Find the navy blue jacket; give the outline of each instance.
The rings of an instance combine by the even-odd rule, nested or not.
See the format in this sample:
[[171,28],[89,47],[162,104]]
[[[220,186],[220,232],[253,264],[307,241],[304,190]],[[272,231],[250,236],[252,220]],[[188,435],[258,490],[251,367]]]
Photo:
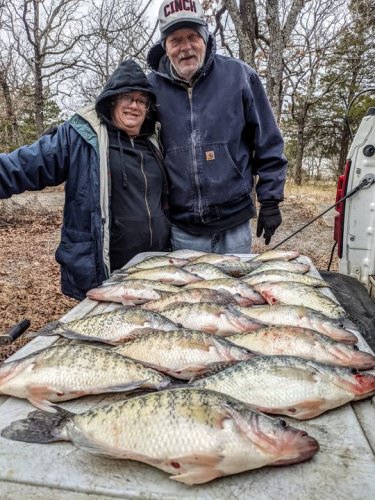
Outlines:
[[240,60],[216,54],[214,40],[211,34],[208,42],[205,64],[191,86],[173,76],[168,59],[160,43],[153,47],[148,56],[148,61],[153,71],[148,77],[156,92],[159,108],[159,120],[161,124],[161,138],[164,149],[166,169],[169,177],[170,215],[173,222],[181,227],[185,225],[203,225],[216,220],[225,224],[225,219],[247,208],[247,214],[256,215],[250,196],[254,176],[258,176],[256,187],[258,200],[282,200],[287,163],[283,153],[283,141],[261,81],[255,71]]
[[[106,112],[110,117],[111,102],[116,94],[137,90],[147,92],[154,101],[153,90],[141,68],[134,61],[128,60],[121,63],[110,78],[97,100],[96,106],[92,104],[83,109],[68,121],[58,127],[53,133],[43,136],[34,144],[22,147],[9,154],[0,154],[0,200],[25,191],[41,190],[47,186],[55,186],[65,182],[65,198],[63,224],[61,231],[61,241],[56,252],[56,259],[61,267],[61,287],[64,294],[77,299],[85,298],[87,290],[97,286],[110,275],[110,240],[111,208],[114,213],[116,208],[110,205],[110,169],[108,163],[109,142],[107,125]],[[155,135],[155,114],[153,105],[146,117],[141,129],[152,154],[159,164],[159,146]],[[166,192],[163,172],[158,167],[157,171],[163,179],[164,191]]]
[[27,190],[40,190],[47,186],[54,186],[65,182],[65,193],[64,218],[61,233],[61,241],[56,253],[56,259],[61,266],[62,290],[64,294],[81,300],[88,289],[101,283],[108,275],[103,262],[103,246],[102,219],[100,203],[99,156],[97,137],[90,125],[80,115],[75,115],[71,120],[63,124],[51,135],[45,135],[32,145],[22,147],[9,154],[0,154],[0,198],[6,198]]

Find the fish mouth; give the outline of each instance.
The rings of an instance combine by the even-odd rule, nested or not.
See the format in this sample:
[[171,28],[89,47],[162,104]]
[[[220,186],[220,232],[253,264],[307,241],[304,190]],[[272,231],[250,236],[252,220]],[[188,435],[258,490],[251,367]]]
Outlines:
[[290,465],[308,460],[318,452],[320,448],[317,440],[309,435],[305,431],[301,431],[290,427],[286,432],[281,447],[280,452],[283,454],[283,458],[272,463],[272,465]]
[[103,296],[103,288],[95,288],[88,291],[87,290],[86,296],[91,299],[96,300],[101,299],[99,298]]
[[327,349],[335,358],[335,362],[339,363],[342,366],[346,367],[350,367],[362,370],[366,370],[371,369],[375,367],[375,356],[369,353],[362,351],[356,350],[352,348],[348,347],[345,349],[340,346],[342,345],[336,345]]
[[375,394],[375,376],[369,373],[359,373],[356,369],[352,369],[353,374],[351,380],[339,379],[343,387],[348,390],[354,395],[356,400],[365,398],[371,395]]

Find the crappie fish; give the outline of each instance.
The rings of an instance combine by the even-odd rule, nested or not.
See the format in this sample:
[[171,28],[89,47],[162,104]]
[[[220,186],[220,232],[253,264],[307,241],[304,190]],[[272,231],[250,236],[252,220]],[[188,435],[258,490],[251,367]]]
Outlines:
[[[261,262],[254,262],[253,264],[255,267],[247,273],[248,276],[269,271],[275,271],[273,270],[282,271],[287,271],[296,273],[303,274],[307,273],[310,269],[310,265],[301,263],[296,261],[287,261],[271,260],[273,261]],[[249,264],[253,262],[251,260]]]
[[129,285],[125,282],[120,283],[116,283],[99,287],[89,290],[86,294],[87,297],[93,300],[102,301],[106,301],[120,303],[124,305],[132,305],[143,304],[151,300],[159,300],[171,295],[171,292],[164,292],[140,285]]
[[46,336],[60,335],[66,338],[101,342],[115,345],[126,341],[132,338],[132,330],[143,328],[152,328],[164,330],[175,330],[177,326],[165,317],[154,312],[132,307],[128,307],[120,310],[88,316],[81,319],[71,321],[66,323],[56,322],[48,325],[36,333],[36,335],[48,335]]
[[192,260],[193,260],[201,256],[206,254],[206,252],[198,251],[190,249],[180,249],[167,253],[166,255],[177,258]]
[[262,295],[268,304],[273,305],[278,304],[297,305],[301,305],[320,312],[329,317],[335,319],[345,318],[346,314],[343,308],[337,302],[313,288],[308,286],[293,282],[281,282],[277,283],[263,283],[252,286],[254,289]]
[[65,401],[88,395],[115,392],[131,391],[138,388],[149,389],[161,389],[171,385],[171,380],[167,377],[150,368],[110,350],[88,345],[77,345],[70,344],[50,347],[31,354],[21,359],[3,363],[0,367],[0,393],[26,399],[39,408],[51,411],[51,403]]
[[216,305],[227,304],[236,304],[235,300],[231,294],[225,290],[217,291],[213,289],[207,289],[201,288],[199,289],[183,289],[178,293],[169,295],[163,299],[152,301],[142,305],[142,309],[150,310],[162,313],[163,310],[175,304],[186,303],[191,303],[210,302],[218,304]]
[[172,256],[167,255],[163,256],[164,255],[159,255],[145,259],[138,263],[124,269],[126,272],[131,273],[141,270],[146,269],[151,269],[156,267],[171,266],[181,267],[189,263],[189,259],[176,258]]
[[310,329],[327,336],[339,342],[350,344],[355,344],[359,341],[352,332],[345,329],[344,324],[337,320],[328,317],[318,312],[306,307],[289,305],[263,305],[265,306],[247,307],[235,306],[235,308],[243,314],[259,322],[267,325],[292,326]]
[[227,306],[210,303],[185,303],[173,306],[163,310],[161,314],[176,324],[188,329],[197,330],[223,336],[232,335],[236,333],[251,331],[259,328],[264,325],[250,319],[234,309],[231,305]]
[[[144,279],[133,279],[128,275],[115,274],[117,275],[112,275],[111,280],[106,282],[102,283],[99,288],[113,286],[119,284],[119,283],[124,284],[128,287],[141,287],[147,289],[170,293],[176,293],[180,291],[180,287],[175,286],[171,284],[159,282],[154,280]],[[123,279],[126,278],[126,280]]]
[[205,371],[208,365],[215,363],[249,359],[255,355],[246,349],[237,346],[225,338],[198,331],[186,330],[167,331],[155,332],[139,337],[113,349],[116,352],[142,362],[151,367],[177,378],[189,380],[194,376]]
[[178,286],[184,285],[190,283],[194,283],[203,279],[185,270],[175,266],[163,266],[150,269],[147,269],[134,272],[129,275],[129,278],[125,277],[124,280],[131,279],[146,279],[154,281],[159,281],[172,284]]
[[271,355],[290,355],[313,360],[323,363],[354,368],[361,370],[367,370],[375,367],[375,356],[369,353],[361,351],[342,343],[337,342],[326,336],[310,330],[298,327],[284,326],[275,326],[259,329],[249,334],[239,334],[229,337],[229,340],[235,344],[246,348],[258,354]]
[[252,263],[251,261],[244,261],[240,260],[238,261],[223,261],[215,264],[215,268],[216,267],[224,272],[228,275],[237,278],[245,275],[261,266],[263,264],[260,262],[256,262]]
[[349,402],[366,398],[375,394],[375,376],[367,372],[358,372],[354,369],[328,365],[292,356],[255,356],[252,360],[240,362],[214,375],[192,382],[192,386],[221,392],[252,405],[267,413],[287,415],[300,420],[313,418],[329,410],[343,405]]
[[330,285],[323,279],[312,276],[305,274],[300,274],[288,271],[276,270],[269,270],[262,272],[257,272],[256,274],[242,277],[241,280],[252,286],[263,283],[293,282],[302,284],[307,286],[316,287],[329,287]]
[[184,269],[199,276],[203,279],[207,280],[214,279],[229,278],[228,274],[227,274],[211,264],[205,263],[200,263],[196,264],[193,263],[186,265],[185,264]]
[[202,263],[208,263],[214,265],[225,261],[229,261],[233,262],[240,261],[240,257],[237,256],[224,254],[207,253],[194,259],[191,262],[195,264]]
[[276,250],[269,250],[265,251],[251,259],[251,262],[264,262],[274,260],[281,260],[288,261],[299,257],[300,253],[297,251],[290,251],[280,250],[274,249]]
[[222,394],[199,389],[180,388],[148,394],[112,404],[94,408],[81,414],[74,414],[58,407],[56,413],[45,413],[38,410],[29,414],[28,418],[14,422],[0,432],[2,437],[19,441],[43,443],[58,441],[71,441],[75,446],[91,453],[108,456],[113,458],[134,460],[145,463],[169,473],[170,478],[189,485],[205,483],[216,478],[270,465],[281,465],[297,463],[311,458],[320,449],[317,441],[305,432],[291,427],[280,419],[266,416],[246,405]]
[[201,288],[214,289],[219,291],[224,290],[232,294],[238,304],[245,306],[255,304],[265,304],[265,299],[249,285],[237,279],[228,277],[227,278],[208,280],[203,280],[199,282],[189,284],[184,287],[186,289],[197,289]]

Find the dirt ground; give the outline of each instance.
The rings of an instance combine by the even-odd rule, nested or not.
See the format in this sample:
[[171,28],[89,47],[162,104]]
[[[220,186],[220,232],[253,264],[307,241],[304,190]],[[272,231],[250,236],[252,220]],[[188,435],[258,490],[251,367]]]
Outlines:
[[[54,258],[54,254],[58,244],[62,217],[62,208],[63,192],[61,188],[44,190],[41,194],[29,193],[0,202],[0,334],[4,334],[9,328],[24,319],[29,319],[31,323],[29,331],[36,331],[48,322],[58,319],[75,306],[78,302],[61,294],[60,289],[60,269]],[[318,269],[327,270],[333,244],[332,210],[326,217],[315,222],[287,242],[282,245],[281,249],[296,249],[302,254],[310,257]],[[268,247],[274,246],[323,211],[326,206],[326,192],[323,200],[317,192],[309,197],[288,195],[282,205],[283,222]],[[0,347],[0,361],[4,360],[27,342],[27,338],[21,338],[9,346]],[[259,253],[267,248],[260,239],[253,236],[253,253]],[[336,253],[330,270],[337,270]],[[252,221],[253,235],[255,235],[255,221]],[[332,204],[335,194],[332,189]]]

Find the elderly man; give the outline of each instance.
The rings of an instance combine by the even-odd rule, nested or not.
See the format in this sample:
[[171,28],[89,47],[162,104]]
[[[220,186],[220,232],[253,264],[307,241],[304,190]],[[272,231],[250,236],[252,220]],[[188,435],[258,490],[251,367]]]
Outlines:
[[199,0],[164,0],[159,12],[160,42],[149,51],[148,60],[153,72],[148,76],[157,92],[166,166],[170,185],[169,192],[170,215],[172,222],[172,244],[175,249],[186,248],[219,253],[249,253],[251,246],[250,218],[256,215],[251,196],[253,178],[257,175],[256,191],[260,206],[256,236],[264,235],[266,245],[282,221],[278,203],[282,201],[287,162],[283,154],[283,141],[262,85],[255,71],[240,60],[216,54],[214,38],[209,33]]

